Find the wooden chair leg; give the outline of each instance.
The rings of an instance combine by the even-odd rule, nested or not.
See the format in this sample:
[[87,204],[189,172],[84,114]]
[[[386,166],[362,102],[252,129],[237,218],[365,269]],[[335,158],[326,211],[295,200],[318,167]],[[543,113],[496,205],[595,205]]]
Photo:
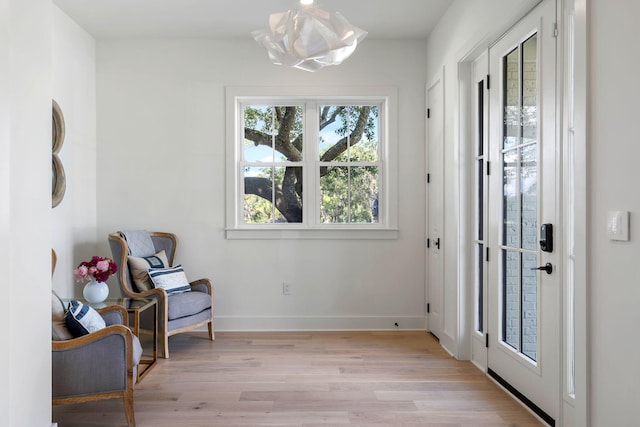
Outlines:
[[208,324],[208,329],[209,339],[213,341],[215,338],[213,327],[213,320],[211,320]]
[[134,410],[133,389],[128,389],[125,393],[123,397],[125,414],[128,426],[130,427],[134,427],[136,426]]
[[162,353],[164,358],[167,359],[169,358],[169,353],[168,334],[164,333],[162,335],[161,333],[162,349]]

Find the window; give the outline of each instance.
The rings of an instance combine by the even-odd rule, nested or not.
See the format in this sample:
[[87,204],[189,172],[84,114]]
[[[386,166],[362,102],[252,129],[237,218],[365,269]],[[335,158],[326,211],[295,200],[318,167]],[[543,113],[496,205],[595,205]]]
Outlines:
[[227,88],[227,238],[397,238],[397,179],[395,130],[396,126],[396,91],[385,87],[376,93],[360,90],[349,96],[342,95],[346,90],[323,90],[321,94],[306,95],[313,92],[305,89]]

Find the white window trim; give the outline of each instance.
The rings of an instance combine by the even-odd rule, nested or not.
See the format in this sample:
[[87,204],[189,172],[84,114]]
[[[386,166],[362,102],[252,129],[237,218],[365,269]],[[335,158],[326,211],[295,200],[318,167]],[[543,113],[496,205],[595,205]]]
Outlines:
[[[398,239],[398,222],[398,90],[394,87],[281,87],[227,86],[226,92],[226,239]],[[240,205],[237,198],[240,190],[242,177],[237,166],[242,157],[238,141],[239,136],[243,134],[240,105],[244,99],[259,99],[269,102],[282,103],[281,97],[318,100],[339,98],[347,102],[346,94],[356,100],[374,100],[383,101],[386,106],[386,123],[380,123],[380,132],[384,134],[381,150],[383,158],[383,172],[381,176],[380,188],[381,224],[328,224],[245,225],[240,222]],[[316,201],[318,196],[315,191],[305,204],[305,213],[310,200]]]

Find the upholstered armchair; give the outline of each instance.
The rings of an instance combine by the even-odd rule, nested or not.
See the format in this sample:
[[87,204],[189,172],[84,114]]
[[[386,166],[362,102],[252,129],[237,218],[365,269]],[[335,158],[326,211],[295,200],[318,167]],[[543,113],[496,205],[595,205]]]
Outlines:
[[110,306],[97,310],[104,320],[107,326],[97,331],[75,338],[71,334],[65,325],[65,310],[62,302],[52,290],[52,405],[77,403],[105,399],[122,398],[124,402],[125,416],[129,426],[135,426],[133,395],[135,372],[142,353],[142,349],[137,338],[126,325],[128,318],[126,310],[120,306]]
[[[158,302],[158,334],[160,338],[162,353],[165,358],[169,357],[168,338],[173,335],[207,325],[210,340],[214,340],[213,317],[213,286],[210,280],[205,278],[185,283],[185,292],[173,292],[161,287],[155,287],[148,278],[147,269],[140,270],[132,267],[136,263],[142,262],[144,266],[151,268],[158,266],[173,267],[177,244],[177,238],[175,234],[162,232],[137,232],[118,232],[109,234],[109,242],[114,260],[118,265],[117,277],[123,296],[134,298],[156,298]],[[143,240],[150,237],[150,243],[146,245],[134,244],[132,236],[142,236]]]

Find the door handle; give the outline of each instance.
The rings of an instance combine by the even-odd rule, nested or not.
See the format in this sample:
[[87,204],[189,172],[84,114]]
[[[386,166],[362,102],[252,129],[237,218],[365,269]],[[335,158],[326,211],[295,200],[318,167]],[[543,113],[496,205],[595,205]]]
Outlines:
[[535,268],[531,268],[531,270],[540,270],[544,271],[548,274],[552,274],[553,270],[552,264],[548,262],[543,266],[542,266]]
[[435,244],[435,245],[437,249],[440,249],[440,238],[437,238],[437,239],[434,244]]

